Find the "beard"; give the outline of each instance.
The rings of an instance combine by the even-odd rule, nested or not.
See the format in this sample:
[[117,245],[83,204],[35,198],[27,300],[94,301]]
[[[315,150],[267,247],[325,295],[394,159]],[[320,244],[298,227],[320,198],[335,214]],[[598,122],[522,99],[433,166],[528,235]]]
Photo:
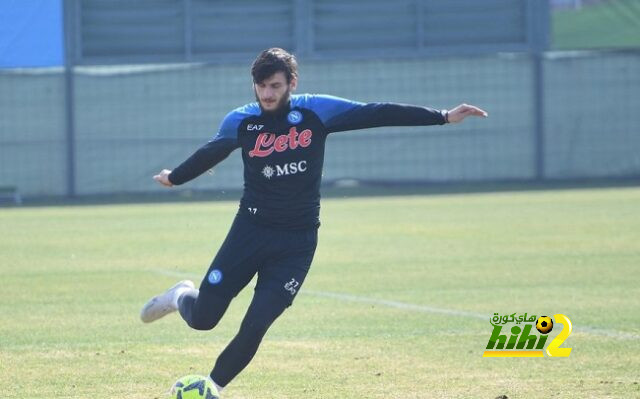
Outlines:
[[273,110],[267,110],[263,107],[262,102],[259,97],[255,89],[254,90],[254,94],[257,101],[261,109],[264,114],[278,114],[283,112],[288,105],[290,98],[291,90],[289,89],[285,92]]

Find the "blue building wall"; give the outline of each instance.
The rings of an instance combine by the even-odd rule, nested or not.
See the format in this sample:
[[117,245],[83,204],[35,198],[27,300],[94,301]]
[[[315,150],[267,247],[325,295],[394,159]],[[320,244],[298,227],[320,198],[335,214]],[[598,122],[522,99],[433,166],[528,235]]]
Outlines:
[[59,66],[64,65],[63,26],[62,0],[2,0],[0,4],[0,68],[40,67]]

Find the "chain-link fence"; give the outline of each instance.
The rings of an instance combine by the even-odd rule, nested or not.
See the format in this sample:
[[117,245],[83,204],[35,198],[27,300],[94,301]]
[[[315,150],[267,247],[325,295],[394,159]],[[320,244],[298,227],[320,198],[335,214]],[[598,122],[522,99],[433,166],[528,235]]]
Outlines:
[[[328,139],[324,177],[325,182],[347,179],[390,182],[446,182],[640,176],[640,51],[592,52],[545,53],[542,60],[542,83],[536,93],[535,57],[523,54],[507,54],[423,59],[301,62],[299,92],[326,93],[361,101],[391,101],[447,108],[462,102],[474,103],[490,111],[489,119],[473,119],[459,125],[409,128],[383,128],[334,134]],[[0,73],[0,186],[15,186],[25,196],[65,195],[72,186],[77,195],[126,192],[148,192],[160,189],[150,177],[162,167],[173,168],[216,133],[219,122],[228,111],[253,100],[248,62],[234,65],[170,65],[78,67],[74,70],[73,138],[68,136],[65,112],[65,82],[63,70],[5,70]],[[242,184],[242,163],[237,151],[215,169],[213,175],[205,175],[188,185],[193,189],[241,188]],[[537,94],[541,98],[542,112],[536,112]]]

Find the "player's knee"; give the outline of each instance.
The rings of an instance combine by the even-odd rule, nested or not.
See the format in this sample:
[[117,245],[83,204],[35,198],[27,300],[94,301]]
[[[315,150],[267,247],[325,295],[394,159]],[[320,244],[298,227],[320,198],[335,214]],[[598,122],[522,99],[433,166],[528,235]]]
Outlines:
[[215,319],[198,318],[194,318],[187,321],[188,326],[196,330],[205,331],[213,329],[217,325],[219,320]]
[[210,295],[201,292],[197,299],[189,303],[186,298],[180,306],[180,312],[183,318],[186,322],[188,326],[196,330],[206,331],[215,328],[218,323],[226,311],[231,300]]
[[187,323],[191,328],[202,331],[212,330],[218,323],[220,321],[222,314],[212,313],[194,312],[190,317],[185,319]]
[[241,329],[245,335],[251,336],[260,337],[264,336],[271,324],[271,322],[264,319],[258,319],[243,324]]
[[266,311],[264,312],[254,312],[247,317],[242,323],[240,331],[242,335],[250,337],[257,337],[262,338],[278,316],[283,312],[279,309],[271,312]]
[[235,339],[241,346],[249,348],[253,347],[257,347],[260,343],[265,335],[270,325],[263,323],[255,323],[249,322],[247,323],[243,323]]

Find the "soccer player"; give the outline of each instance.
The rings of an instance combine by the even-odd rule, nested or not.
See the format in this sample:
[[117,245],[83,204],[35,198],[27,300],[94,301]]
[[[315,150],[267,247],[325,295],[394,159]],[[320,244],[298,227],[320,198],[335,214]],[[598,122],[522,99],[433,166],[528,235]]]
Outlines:
[[320,189],[326,139],[329,133],[384,126],[418,126],[457,123],[469,116],[487,117],[486,112],[475,106],[462,104],[448,111],[394,103],[362,103],[326,95],[293,95],[298,82],[297,63],[294,56],[279,48],[271,48],[260,53],[253,63],[251,71],[256,101],[231,111],[223,120],[215,137],[173,170],[164,169],[153,178],[162,185],[170,187],[188,182],[222,161],[235,149],[240,148],[244,165],[244,190],[237,214],[227,236],[197,290],[191,281],[181,281],[145,304],[141,312],[142,322],[149,323],[177,310],[190,327],[199,330],[211,330],[219,322],[233,298],[258,274],[253,298],[237,334],[219,356],[210,376],[220,391],[249,364],[270,325],[292,304],[307,275],[315,252],[319,225]]

